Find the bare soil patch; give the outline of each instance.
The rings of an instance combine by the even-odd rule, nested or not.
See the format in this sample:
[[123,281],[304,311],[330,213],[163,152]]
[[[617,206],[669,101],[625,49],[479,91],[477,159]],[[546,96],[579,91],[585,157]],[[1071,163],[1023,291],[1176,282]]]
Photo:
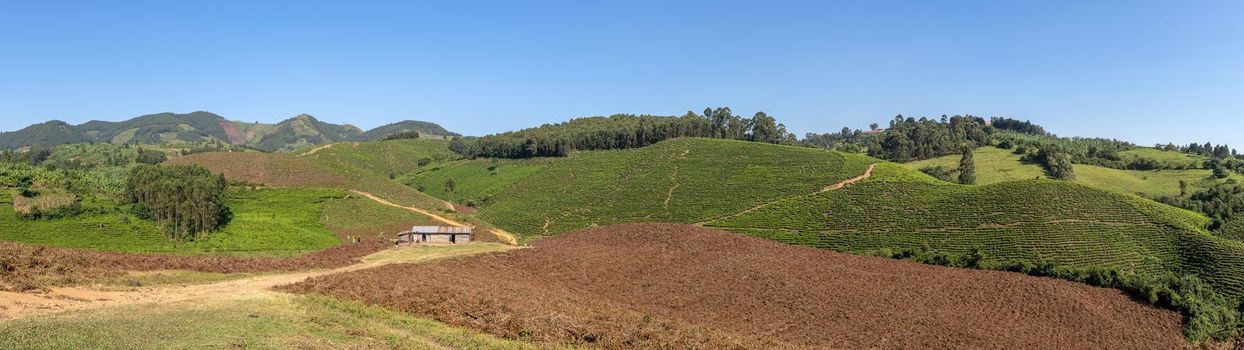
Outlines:
[[337,174],[316,165],[306,158],[290,157],[280,154],[253,152],[212,152],[195,154],[168,160],[166,164],[195,164],[203,166],[215,173],[223,173],[227,179],[276,187],[342,187],[349,184],[348,180]]
[[[0,320],[11,319],[58,312],[132,304],[146,304],[154,308],[162,307],[183,308],[226,299],[245,299],[270,295],[272,287],[297,282],[309,277],[346,272],[394,263],[416,263],[465,255],[486,253],[519,248],[505,245],[472,243],[465,245],[438,247],[415,247],[374,250],[364,257],[352,259],[349,265],[331,266],[308,264],[286,270],[287,265],[274,266],[283,272],[261,274],[248,277],[201,284],[177,285],[100,290],[87,287],[59,287],[41,288],[37,293],[25,292],[0,291]],[[87,260],[81,255],[58,256],[74,260]],[[286,262],[295,262],[308,260],[290,257]],[[230,268],[240,268],[235,261]],[[257,264],[240,266],[253,266],[268,269]],[[105,272],[114,272],[117,270],[101,269]],[[392,247],[386,243],[381,247]],[[359,247],[366,244],[355,244]],[[78,270],[79,275],[84,271]]]
[[880,258],[855,256],[774,242],[690,225],[654,224],[625,224],[591,229],[536,241],[534,248],[418,266],[394,265],[319,277],[281,288],[299,293],[318,293],[359,300],[510,338],[614,348],[732,348],[817,347],[840,348],[1088,348],[1167,349],[1184,347],[1179,314],[1134,302],[1121,292],[1066,281],[1002,272],[948,268]]
[[158,255],[88,251],[76,249],[45,247],[16,243],[0,242],[0,291],[13,291],[17,292],[45,290],[50,286],[68,285],[91,281],[98,278],[115,276],[125,271],[179,270],[225,273],[281,271],[292,271],[345,266],[358,262],[359,258],[391,246],[386,240],[373,239],[357,243],[350,243],[300,256],[284,258],[258,257],[190,256]]

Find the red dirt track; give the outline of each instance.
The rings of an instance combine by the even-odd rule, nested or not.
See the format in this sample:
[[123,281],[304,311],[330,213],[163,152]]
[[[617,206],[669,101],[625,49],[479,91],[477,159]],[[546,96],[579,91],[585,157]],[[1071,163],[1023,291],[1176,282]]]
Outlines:
[[861,257],[784,244],[695,226],[664,224],[628,224],[596,228],[540,240],[530,249],[440,262],[428,265],[393,265],[311,279],[282,289],[360,300],[511,338],[612,348],[767,348],[812,347],[847,348],[1168,349],[1184,347],[1180,314],[1136,303],[1118,291],[1065,281],[1001,272],[948,268],[873,257]]

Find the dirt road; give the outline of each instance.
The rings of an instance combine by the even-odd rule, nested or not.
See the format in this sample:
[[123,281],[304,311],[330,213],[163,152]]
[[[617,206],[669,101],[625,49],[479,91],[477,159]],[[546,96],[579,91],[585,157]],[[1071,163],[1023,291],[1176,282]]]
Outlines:
[[328,144],[322,145],[311,149],[303,153],[296,156],[297,157],[303,157],[312,155],[320,151],[326,149],[331,148],[336,144],[334,143],[330,143]]
[[469,245],[451,246],[422,246],[388,249],[362,258],[360,263],[333,269],[267,274],[220,282],[204,284],[128,288],[112,290],[77,287],[67,287],[53,288],[47,293],[28,293],[0,292],[0,321],[67,311],[137,304],[165,305],[185,302],[227,300],[243,300],[270,296],[272,287],[298,282],[311,277],[334,274],[390,264],[424,262],[458,256],[514,249],[514,247],[487,243],[474,243]]
[[[808,195],[797,195],[799,196],[788,197],[769,202],[763,203],[739,212],[725,216],[716,218],[709,220],[696,223],[693,225],[702,226],[717,221],[738,217],[766,207],[775,204],[780,203],[794,199],[804,197]],[[844,187],[858,182],[871,177],[877,163],[869,165],[863,174],[826,186],[819,190],[810,194],[809,195],[815,195],[834,190],[840,189]]]
[[[351,192],[358,194],[384,205],[408,210],[416,212],[452,226],[465,227],[470,226],[463,223],[450,219],[444,217],[423,209],[411,206],[403,206],[389,201],[369,193],[352,189]],[[492,228],[491,231],[511,245],[517,245],[517,239],[513,234],[497,228]]]

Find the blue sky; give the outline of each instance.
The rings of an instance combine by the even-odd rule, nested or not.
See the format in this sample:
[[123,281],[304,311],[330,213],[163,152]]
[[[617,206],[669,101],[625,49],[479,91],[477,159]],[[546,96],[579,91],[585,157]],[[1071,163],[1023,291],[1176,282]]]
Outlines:
[[302,113],[367,128],[402,119],[429,120],[463,133],[478,135],[586,116],[619,113],[677,114],[710,106],[729,106],[745,116],[762,109],[799,134],[862,127],[894,117],[966,114],[1032,119],[1058,134],[1123,138],[1137,143],[1209,141],[1244,146],[1244,1],[707,1],[580,1],[485,2],[255,1],[8,2],[0,6],[0,130],[14,130],[42,120],[120,120],[147,113],[207,110],[237,120],[274,122]]

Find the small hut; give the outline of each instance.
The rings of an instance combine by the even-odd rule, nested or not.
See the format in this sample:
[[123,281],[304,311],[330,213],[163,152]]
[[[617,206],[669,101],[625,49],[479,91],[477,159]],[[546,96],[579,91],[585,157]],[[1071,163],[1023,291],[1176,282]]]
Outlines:
[[413,226],[410,231],[404,232],[398,234],[398,242],[408,244],[417,243],[440,244],[462,244],[470,242],[471,238],[472,229],[468,227],[436,226]]

